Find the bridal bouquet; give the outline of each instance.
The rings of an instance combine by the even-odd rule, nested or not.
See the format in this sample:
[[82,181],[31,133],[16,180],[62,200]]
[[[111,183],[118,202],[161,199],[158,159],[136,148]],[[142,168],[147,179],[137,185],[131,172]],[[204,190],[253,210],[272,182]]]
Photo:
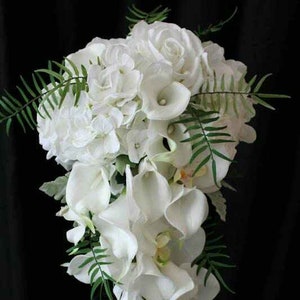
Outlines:
[[255,131],[248,123],[255,115],[255,105],[260,104],[272,108],[263,98],[277,98],[286,96],[260,93],[260,89],[266,77],[246,79],[247,68],[242,62],[225,59],[223,48],[213,42],[200,40],[201,35],[164,21],[168,10],[156,10],[148,15],[133,7],[130,32],[126,38],[108,39],[95,38],[83,48],[67,56],[62,63],[49,62],[48,68],[37,70],[33,73],[32,86],[22,78],[22,87],[17,87],[23,101],[7,92],[0,99],[0,118],[6,125],[8,131],[15,118],[25,130],[27,126],[38,130],[40,144],[47,152],[47,159],[54,158],[65,170],[66,174],[42,185],[41,190],[60,201],[62,206],[57,214],[70,222],[70,229],[66,234],[67,240],[74,245],[67,251],[71,258],[65,265],[68,273],[80,281],[91,285],[91,299],[104,292],[109,299],[129,300],[140,299],[152,300],[167,299],[214,299],[220,291],[220,285],[230,290],[222,278],[220,268],[232,266],[226,260],[219,237],[211,237],[204,223],[210,214],[208,200],[216,208],[221,220],[226,221],[226,203],[221,191],[222,186],[231,188],[224,180],[235,157],[239,142],[252,143],[256,137]]

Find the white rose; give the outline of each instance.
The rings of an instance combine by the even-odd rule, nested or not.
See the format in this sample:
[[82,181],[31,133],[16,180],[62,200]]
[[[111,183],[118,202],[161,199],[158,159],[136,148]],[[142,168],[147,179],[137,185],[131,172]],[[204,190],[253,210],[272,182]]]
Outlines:
[[203,81],[203,68],[206,64],[206,54],[203,49],[200,39],[195,34],[188,30],[180,27],[175,24],[163,22],[155,22],[151,24],[141,21],[133,27],[129,40],[136,52],[136,61],[138,66],[141,70],[145,70],[150,64],[157,62],[164,62],[170,65],[173,70],[173,78],[184,85],[191,91],[192,95],[197,93]]

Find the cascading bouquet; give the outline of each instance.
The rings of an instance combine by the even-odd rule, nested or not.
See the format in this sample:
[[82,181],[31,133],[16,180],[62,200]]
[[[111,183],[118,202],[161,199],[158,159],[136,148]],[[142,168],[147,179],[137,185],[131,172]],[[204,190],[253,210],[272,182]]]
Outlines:
[[203,224],[209,215],[207,197],[217,209],[221,219],[225,221],[226,205],[220,189],[229,185],[224,180],[234,159],[239,142],[252,143],[256,137],[255,130],[247,124],[255,114],[254,105],[259,104],[272,108],[263,98],[283,98],[287,96],[261,93],[260,89],[267,75],[256,81],[256,76],[246,81],[246,67],[242,62],[224,59],[224,49],[210,41],[204,42],[194,32],[164,21],[169,9],[157,9],[147,14],[133,7],[129,19],[132,23],[130,32],[126,38],[108,39],[95,38],[84,48],[67,56],[63,63],[49,62],[48,68],[37,70],[33,73],[31,85],[21,77],[23,88],[18,87],[22,101],[5,91],[0,101],[0,117],[9,131],[13,118],[17,119],[25,131],[27,125],[38,130],[40,143],[47,152],[47,159],[53,158],[66,169],[66,174],[42,185],[41,190],[63,203],[58,215],[73,223],[73,227],[67,233],[67,240],[74,244],[67,252],[73,258],[65,264],[68,273],[83,283],[91,284],[91,299],[104,292],[109,299],[129,300],[140,299],[154,300],[163,299],[214,299],[220,291],[220,284],[230,290],[221,276],[220,268],[229,267],[219,237],[212,238]]

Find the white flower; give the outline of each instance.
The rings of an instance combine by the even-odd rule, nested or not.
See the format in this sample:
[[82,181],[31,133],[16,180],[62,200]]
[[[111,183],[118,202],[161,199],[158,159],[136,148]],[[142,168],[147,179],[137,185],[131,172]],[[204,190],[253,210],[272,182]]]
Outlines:
[[129,212],[125,196],[122,195],[104,210],[98,214],[95,215],[93,219],[94,224],[101,234],[100,239],[100,243],[103,248],[107,249],[107,262],[113,262],[106,269],[112,277],[119,281],[126,275],[137,252],[137,242],[135,236],[130,232],[129,221]]
[[[216,155],[214,155],[216,166],[216,183],[213,174],[213,168],[211,158],[195,175],[194,172],[199,164],[201,162],[209,155],[209,151],[207,148],[205,151],[198,155],[198,157],[190,164],[178,169],[174,177],[175,182],[179,180],[184,183],[186,187],[191,187],[195,186],[201,190],[206,193],[211,193],[217,191],[221,186],[221,181],[224,179],[228,172],[231,162],[220,157]],[[219,144],[215,144],[213,148],[222,154],[232,160],[236,153],[236,151],[234,143],[223,143]]]
[[115,64],[103,69],[100,65],[94,65],[90,67],[88,75],[89,95],[93,99],[93,103],[96,108],[107,104],[119,106],[120,107],[129,101],[134,99],[136,97],[139,87],[141,79],[141,75],[139,71],[131,69],[126,66]]
[[82,65],[88,70],[91,64],[97,64],[99,60],[102,56],[105,50],[106,46],[102,43],[93,43],[89,45],[88,44],[85,48],[78,50],[78,51],[67,56],[66,65],[67,68],[72,71],[73,69],[68,60],[70,60],[78,69],[81,73],[81,67]]
[[180,142],[190,137],[189,132],[186,131],[186,127],[182,124],[172,124],[172,121],[156,121],[152,120],[149,125],[149,134],[150,138],[147,147],[147,154],[151,161],[157,164],[157,162],[166,162],[171,164],[177,168],[187,165],[192,154],[192,149],[190,143],[186,143]]
[[122,282],[123,284],[113,289],[118,300],[141,299],[143,297],[148,300],[165,299],[177,299],[194,289],[195,285],[192,278],[185,269],[178,266],[183,263],[190,263],[197,257],[204,247],[205,237],[203,230],[200,230],[188,239],[179,241],[177,237],[177,231],[168,224],[164,218],[162,218],[153,223],[144,223],[139,221],[133,224],[133,229],[139,245],[136,262],[132,264],[132,268]]
[[175,24],[163,22],[155,22],[151,24],[141,21],[134,26],[132,30],[129,39],[136,51],[136,58],[137,64],[140,69],[144,70],[152,64],[156,62],[164,62],[171,66],[173,70],[173,78],[187,87],[191,91],[192,95],[197,93],[203,81],[203,65],[206,65],[206,54],[203,49],[201,42],[195,34],[188,30],[180,27]]
[[[216,81],[218,86],[221,86],[221,82],[223,79],[225,90],[230,90],[231,82],[233,77],[235,87],[243,88],[247,87],[246,81],[243,78],[247,71],[247,67],[241,62],[233,60],[226,60],[224,56],[224,49],[217,44],[210,42],[204,43],[204,48],[207,53],[208,63],[210,67],[210,72],[208,76],[210,91],[212,91],[214,85],[214,81]],[[254,102],[248,98],[244,100],[247,102],[248,109],[244,106],[242,101],[237,98],[228,99],[230,104],[226,105],[227,109],[225,109],[225,105],[221,105],[220,110],[220,119],[219,121],[220,125],[224,125],[228,126],[228,131],[236,142],[243,141],[251,144],[256,138],[256,134],[253,128],[245,123],[249,122],[255,116],[255,111],[253,106]],[[205,109],[215,110],[213,107],[206,106]],[[226,101],[223,96],[221,96],[221,101]],[[205,88],[207,83],[204,83]],[[233,105],[233,100],[236,103]]]
[[191,189],[186,188],[182,185],[174,184],[172,186],[173,198],[171,202],[168,206],[165,212],[165,216],[169,223],[179,231],[180,231],[185,239],[191,236],[196,233],[199,229],[201,225],[205,220],[208,214],[208,206],[206,198],[204,194],[199,190],[195,188]]
[[207,271],[205,268],[201,268],[198,275],[197,274],[197,266],[195,266],[191,267],[190,264],[182,264],[181,268],[186,270],[192,278],[194,283],[194,289],[190,291],[186,294],[180,297],[179,300],[213,300],[217,296],[220,291],[220,285],[218,281],[215,276],[211,273],[208,278],[206,282],[206,284],[204,284],[205,278]]
[[189,90],[182,84],[173,80],[172,77],[172,68],[168,65],[164,63],[155,63],[148,68],[145,73],[141,85],[140,96],[142,100],[142,109],[146,114],[148,119],[155,120],[170,120],[182,114],[186,108],[189,102],[191,94]]
[[100,165],[89,165],[77,162],[73,166],[72,170],[70,173],[66,189],[66,201],[68,205],[74,212],[80,216],[88,216],[90,212],[94,214],[98,214],[104,210],[108,206],[110,198],[110,187],[108,179],[107,171]]
[[[49,104],[46,101],[45,105],[51,116],[50,119],[46,114],[43,119],[39,114],[37,118],[39,137],[39,141],[43,148],[48,151],[47,160],[54,156],[55,156],[58,163],[69,167],[73,161],[82,160],[87,150],[87,145],[95,138],[96,133],[91,126],[92,118],[92,112],[89,106],[90,101],[86,93],[82,92],[80,97],[78,106],[74,106],[75,100],[74,96],[69,93],[68,92],[61,108],[57,106],[52,110]],[[40,108],[42,115],[43,113],[43,107]]]
[[132,195],[134,200],[141,211],[146,220],[152,222],[162,217],[167,206],[171,201],[172,193],[167,180],[147,161],[143,161],[141,164],[139,174],[133,177],[132,184]]
[[145,151],[148,140],[148,131],[147,129],[141,130],[134,129],[129,131],[127,135],[128,155],[131,162],[138,163],[143,156],[145,155]]

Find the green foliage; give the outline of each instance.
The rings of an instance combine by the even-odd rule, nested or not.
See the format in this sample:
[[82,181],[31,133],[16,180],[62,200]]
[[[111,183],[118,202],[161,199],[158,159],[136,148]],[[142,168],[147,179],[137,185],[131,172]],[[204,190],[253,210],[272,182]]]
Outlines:
[[208,109],[225,113],[232,111],[238,117],[242,109],[248,110],[247,111],[254,116],[255,112],[251,104],[252,103],[259,104],[267,108],[274,110],[274,107],[267,103],[264,99],[281,98],[291,98],[286,95],[265,93],[259,92],[265,80],[272,74],[267,74],[257,81],[257,75],[253,76],[249,83],[246,83],[245,78],[245,73],[237,82],[232,75],[229,78],[223,74],[222,78],[219,78],[214,74],[213,78],[208,78],[201,87],[198,94],[193,97],[191,101],[199,105],[204,110]]
[[63,176],[57,177],[54,181],[46,182],[40,187],[40,190],[47,194],[48,196],[52,197],[56,200],[60,201],[63,203],[65,203],[66,185],[67,185],[68,177],[69,173]]
[[227,284],[222,277],[220,269],[227,268],[235,268],[236,266],[227,261],[231,258],[225,251],[227,247],[222,243],[223,237],[222,235],[217,235],[216,233],[218,222],[212,218],[208,218],[206,222],[202,225],[206,233],[206,243],[204,249],[200,255],[192,262],[192,266],[197,264],[197,273],[199,273],[202,267],[207,269],[207,271],[204,282],[205,286],[210,274],[212,274],[216,277],[223,288],[230,292],[234,294],[235,293]]
[[219,116],[217,111],[207,111],[201,110],[191,104],[187,108],[186,114],[184,114],[180,120],[175,122],[185,124],[187,128],[186,130],[190,132],[190,137],[180,142],[191,142],[192,144],[193,153],[189,163],[191,164],[201,156],[204,157],[198,162],[193,174],[194,177],[198,171],[208,163],[210,162],[212,166],[212,171],[215,184],[219,186],[217,179],[217,174],[216,157],[219,157],[225,160],[232,162],[233,160],[223,154],[216,149],[216,145],[223,143],[227,143],[234,142],[229,134],[222,130],[226,129],[226,126],[215,126],[211,123],[218,121]]
[[[210,200],[212,204],[215,208],[221,220],[225,222],[226,221],[226,217],[227,209],[226,200],[220,190],[219,190],[212,193],[207,194],[207,195]],[[222,186],[223,186],[223,181],[221,182]]]
[[162,6],[160,5],[148,13],[143,11],[139,9],[133,4],[132,6],[128,8],[129,10],[129,14],[126,18],[129,23],[129,29],[131,30],[133,26],[139,22],[139,21],[143,20],[149,24],[150,24],[156,21],[163,21],[167,18],[170,11],[170,9],[166,7],[167,8],[162,8]]
[[105,260],[110,255],[106,254],[106,249],[101,248],[99,241],[100,234],[97,232],[94,234],[88,230],[85,235],[82,241],[81,241],[76,245],[68,249],[67,252],[70,255],[86,255],[87,257],[79,267],[82,268],[89,265],[88,273],[90,276],[91,291],[90,295],[90,299],[93,300],[95,295],[98,290],[100,298],[102,300],[102,292],[103,288],[109,300],[114,300],[112,290],[111,283],[117,283],[108,273],[103,270],[103,266],[107,265],[112,263]]
[[231,21],[236,14],[238,10],[237,6],[234,11],[227,19],[219,21],[219,22],[215,24],[211,24],[206,28],[202,29],[199,25],[196,32],[195,30],[195,34],[201,39],[205,38],[211,34],[219,31],[223,28],[223,26]]
[[36,128],[36,122],[34,114],[35,113],[39,114],[42,118],[46,117],[51,118],[51,112],[58,106],[60,108],[68,92],[72,92],[75,98],[74,105],[77,105],[81,92],[87,89],[87,70],[82,66],[80,71],[71,60],[66,59],[68,66],[54,61],[49,61],[48,68],[36,70],[32,75],[32,79],[31,83],[27,82],[21,75],[21,85],[16,87],[19,96],[14,96],[6,90],[4,91],[4,95],[0,97],[0,123],[5,122],[7,135],[15,118],[21,126],[25,133],[28,127],[32,130]]

